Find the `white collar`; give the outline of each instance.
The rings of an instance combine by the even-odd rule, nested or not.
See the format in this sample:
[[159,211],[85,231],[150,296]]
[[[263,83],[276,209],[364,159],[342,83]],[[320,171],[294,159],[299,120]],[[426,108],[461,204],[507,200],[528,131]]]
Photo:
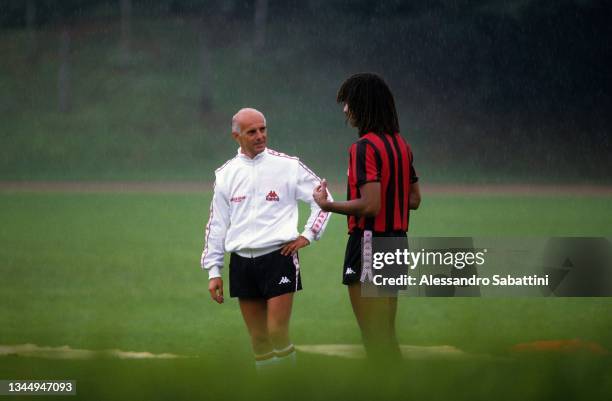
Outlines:
[[267,155],[268,149],[267,147],[253,158],[251,158],[242,152],[241,146],[237,149],[238,157],[246,161],[257,161],[263,158],[266,153]]

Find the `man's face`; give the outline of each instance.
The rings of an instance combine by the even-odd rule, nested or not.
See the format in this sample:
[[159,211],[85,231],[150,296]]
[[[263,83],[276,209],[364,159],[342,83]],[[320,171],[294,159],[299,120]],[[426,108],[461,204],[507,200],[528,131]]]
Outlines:
[[235,132],[232,134],[239,144],[244,154],[252,158],[263,151],[267,145],[267,132],[265,119],[261,114],[252,112],[254,113],[245,113],[239,117],[239,125],[241,129],[240,133]]
[[347,103],[344,103],[343,111],[345,115],[346,119],[346,120],[351,126],[355,127],[356,125],[354,120],[351,116],[348,105]]

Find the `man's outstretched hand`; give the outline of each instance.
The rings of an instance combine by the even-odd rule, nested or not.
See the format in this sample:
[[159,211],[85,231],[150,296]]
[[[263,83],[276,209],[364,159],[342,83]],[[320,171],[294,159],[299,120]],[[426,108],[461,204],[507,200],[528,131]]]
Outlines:
[[286,256],[292,255],[293,254],[299,250],[299,249],[309,245],[310,241],[304,237],[300,236],[296,239],[288,243],[281,248],[281,255]]
[[320,185],[316,187],[313,191],[313,197],[318,206],[324,211],[329,211],[325,209],[328,202],[328,198],[327,183],[326,179],[322,179]]
[[215,301],[220,304],[224,302],[223,293],[223,282],[221,278],[220,277],[216,277],[209,280],[209,285],[208,287],[212,300]]

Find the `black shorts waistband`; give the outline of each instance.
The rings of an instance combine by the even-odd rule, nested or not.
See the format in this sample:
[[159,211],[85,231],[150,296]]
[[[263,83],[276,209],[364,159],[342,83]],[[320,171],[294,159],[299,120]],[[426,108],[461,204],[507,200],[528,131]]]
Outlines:
[[[373,238],[374,237],[407,237],[407,232],[403,231],[394,231],[380,232],[372,231]],[[349,236],[363,237],[363,230],[357,229],[356,229],[349,233]]]

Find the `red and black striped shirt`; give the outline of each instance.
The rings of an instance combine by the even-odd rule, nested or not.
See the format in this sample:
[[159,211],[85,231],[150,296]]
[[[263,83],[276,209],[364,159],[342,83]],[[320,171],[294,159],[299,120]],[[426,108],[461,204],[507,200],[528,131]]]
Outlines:
[[409,195],[412,183],[418,182],[418,178],[413,167],[413,157],[411,149],[407,142],[397,133],[391,135],[385,134],[369,133],[364,135],[349,148],[349,161],[347,191],[347,200],[360,198],[360,187],[369,182],[380,182],[381,194],[381,209],[375,217],[348,216],[348,228],[350,233],[356,230],[369,230],[377,232],[407,231],[409,218]]

